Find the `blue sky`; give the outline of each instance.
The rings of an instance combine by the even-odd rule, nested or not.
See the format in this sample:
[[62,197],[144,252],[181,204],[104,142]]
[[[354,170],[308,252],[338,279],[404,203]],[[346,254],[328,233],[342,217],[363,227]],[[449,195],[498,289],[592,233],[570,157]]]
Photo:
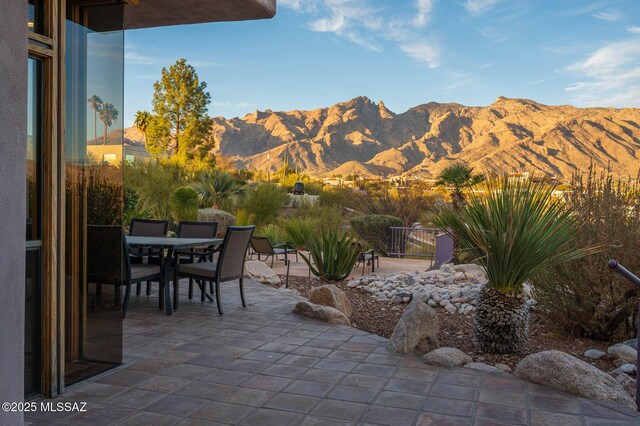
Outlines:
[[640,0],[278,0],[277,16],[270,20],[194,25],[128,31],[125,36],[125,126],[131,125],[136,110],[151,109],[152,85],[160,76],[161,69],[184,57],[195,67],[211,94],[210,116],[233,117],[268,108],[274,110],[309,109],[326,106],[361,95],[384,101],[387,107],[398,113],[425,102],[456,102],[467,105],[489,105],[499,96],[530,98],[543,103],[593,106],[640,107]]

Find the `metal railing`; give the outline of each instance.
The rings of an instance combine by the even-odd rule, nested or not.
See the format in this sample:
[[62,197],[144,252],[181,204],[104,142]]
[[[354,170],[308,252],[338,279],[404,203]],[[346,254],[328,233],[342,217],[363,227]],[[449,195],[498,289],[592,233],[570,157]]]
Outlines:
[[[640,278],[632,273],[624,267],[618,263],[616,259],[611,259],[608,263],[608,267],[612,270],[616,272],[640,289]],[[636,338],[636,348],[637,352],[636,365],[640,368],[640,353],[638,345],[640,341],[640,303],[638,303],[638,318],[639,324],[637,324],[638,328]],[[636,380],[636,403],[639,411],[640,409],[640,380]]]
[[390,227],[391,235],[388,253],[392,257],[412,257],[432,259],[435,257],[436,249],[436,237],[443,232],[436,228],[412,227]]

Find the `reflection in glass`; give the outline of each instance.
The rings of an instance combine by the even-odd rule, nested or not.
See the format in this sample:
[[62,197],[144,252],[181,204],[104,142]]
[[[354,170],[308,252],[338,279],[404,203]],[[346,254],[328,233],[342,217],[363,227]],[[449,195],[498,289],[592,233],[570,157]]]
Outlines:
[[42,107],[43,103],[42,94],[42,61],[29,57],[28,64],[27,137],[26,136],[27,152],[26,233],[26,239],[25,308],[24,372],[25,396],[37,395],[40,391],[41,353],[41,229],[42,205],[42,149],[43,145],[42,122]]
[[28,24],[28,30],[34,32],[41,34],[43,33],[42,23],[43,19],[43,0],[28,0],[27,4]]
[[27,118],[27,200],[26,237],[27,241],[34,240],[40,240],[41,230],[41,201],[42,175],[41,171],[42,163],[42,69],[42,61],[30,58],[28,62],[28,89]]
[[[66,335],[65,344],[65,384],[68,385],[111,368],[122,362],[121,284],[122,280],[122,168],[120,163],[109,164],[102,161],[105,155],[122,153],[123,140],[122,118],[123,96],[124,35],[122,29],[122,5],[102,5],[76,10],[68,16],[81,17],[79,22],[66,21],[66,139],[65,143],[66,201],[66,268],[65,313]],[[114,19],[120,16],[120,23],[114,27]],[[109,17],[109,23],[101,22],[102,17]]]

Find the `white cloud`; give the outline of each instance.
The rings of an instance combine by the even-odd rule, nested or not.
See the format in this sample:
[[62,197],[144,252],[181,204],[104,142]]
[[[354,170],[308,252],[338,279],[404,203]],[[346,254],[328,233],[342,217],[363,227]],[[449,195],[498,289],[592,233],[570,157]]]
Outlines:
[[611,43],[594,51],[585,59],[569,66],[566,70],[578,76],[578,80],[566,88],[576,103],[588,106],[601,106],[605,105],[618,106],[638,106],[638,99],[640,99],[640,39],[633,39],[620,42]]
[[400,49],[410,57],[424,64],[429,68],[436,68],[440,66],[440,51],[435,45],[425,42],[417,42],[419,43],[401,44]]
[[467,11],[471,14],[476,15],[480,15],[485,13],[488,11],[502,0],[467,0],[464,6]]
[[435,0],[414,0],[415,9],[412,15],[403,17],[389,16],[387,9],[373,7],[370,0],[279,0],[279,5],[286,7],[298,13],[310,15],[310,19],[305,26],[312,31],[333,34],[371,51],[382,51],[385,43],[390,41],[396,43],[399,49],[410,57],[431,67],[439,66],[439,48],[432,42],[427,42],[425,36],[419,32],[426,28],[430,20]]
[[125,52],[124,56],[125,62],[131,64],[148,65],[152,65],[157,63],[159,59],[155,57],[146,55],[135,51],[130,48],[125,48]]
[[593,14],[594,17],[601,20],[613,22],[613,21],[617,21],[621,20],[625,18],[624,14],[617,10],[603,10],[597,12]]
[[640,26],[628,26],[626,29],[629,33],[636,34],[640,34]]
[[417,0],[417,13],[413,21],[413,25],[417,28],[424,28],[430,20],[430,16],[433,9],[434,4],[434,0]]

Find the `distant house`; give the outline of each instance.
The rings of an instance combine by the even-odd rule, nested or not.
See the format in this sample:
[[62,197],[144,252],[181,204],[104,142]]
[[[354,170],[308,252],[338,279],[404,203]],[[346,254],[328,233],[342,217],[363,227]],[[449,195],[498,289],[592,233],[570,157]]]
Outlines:
[[98,163],[104,163],[115,166],[120,166],[124,160],[131,164],[141,162],[151,158],[151,156],[146,150],[143,145],[137,144],[125,144],[123,145],[87,145],[87,152],[90,158],[90,159]]

